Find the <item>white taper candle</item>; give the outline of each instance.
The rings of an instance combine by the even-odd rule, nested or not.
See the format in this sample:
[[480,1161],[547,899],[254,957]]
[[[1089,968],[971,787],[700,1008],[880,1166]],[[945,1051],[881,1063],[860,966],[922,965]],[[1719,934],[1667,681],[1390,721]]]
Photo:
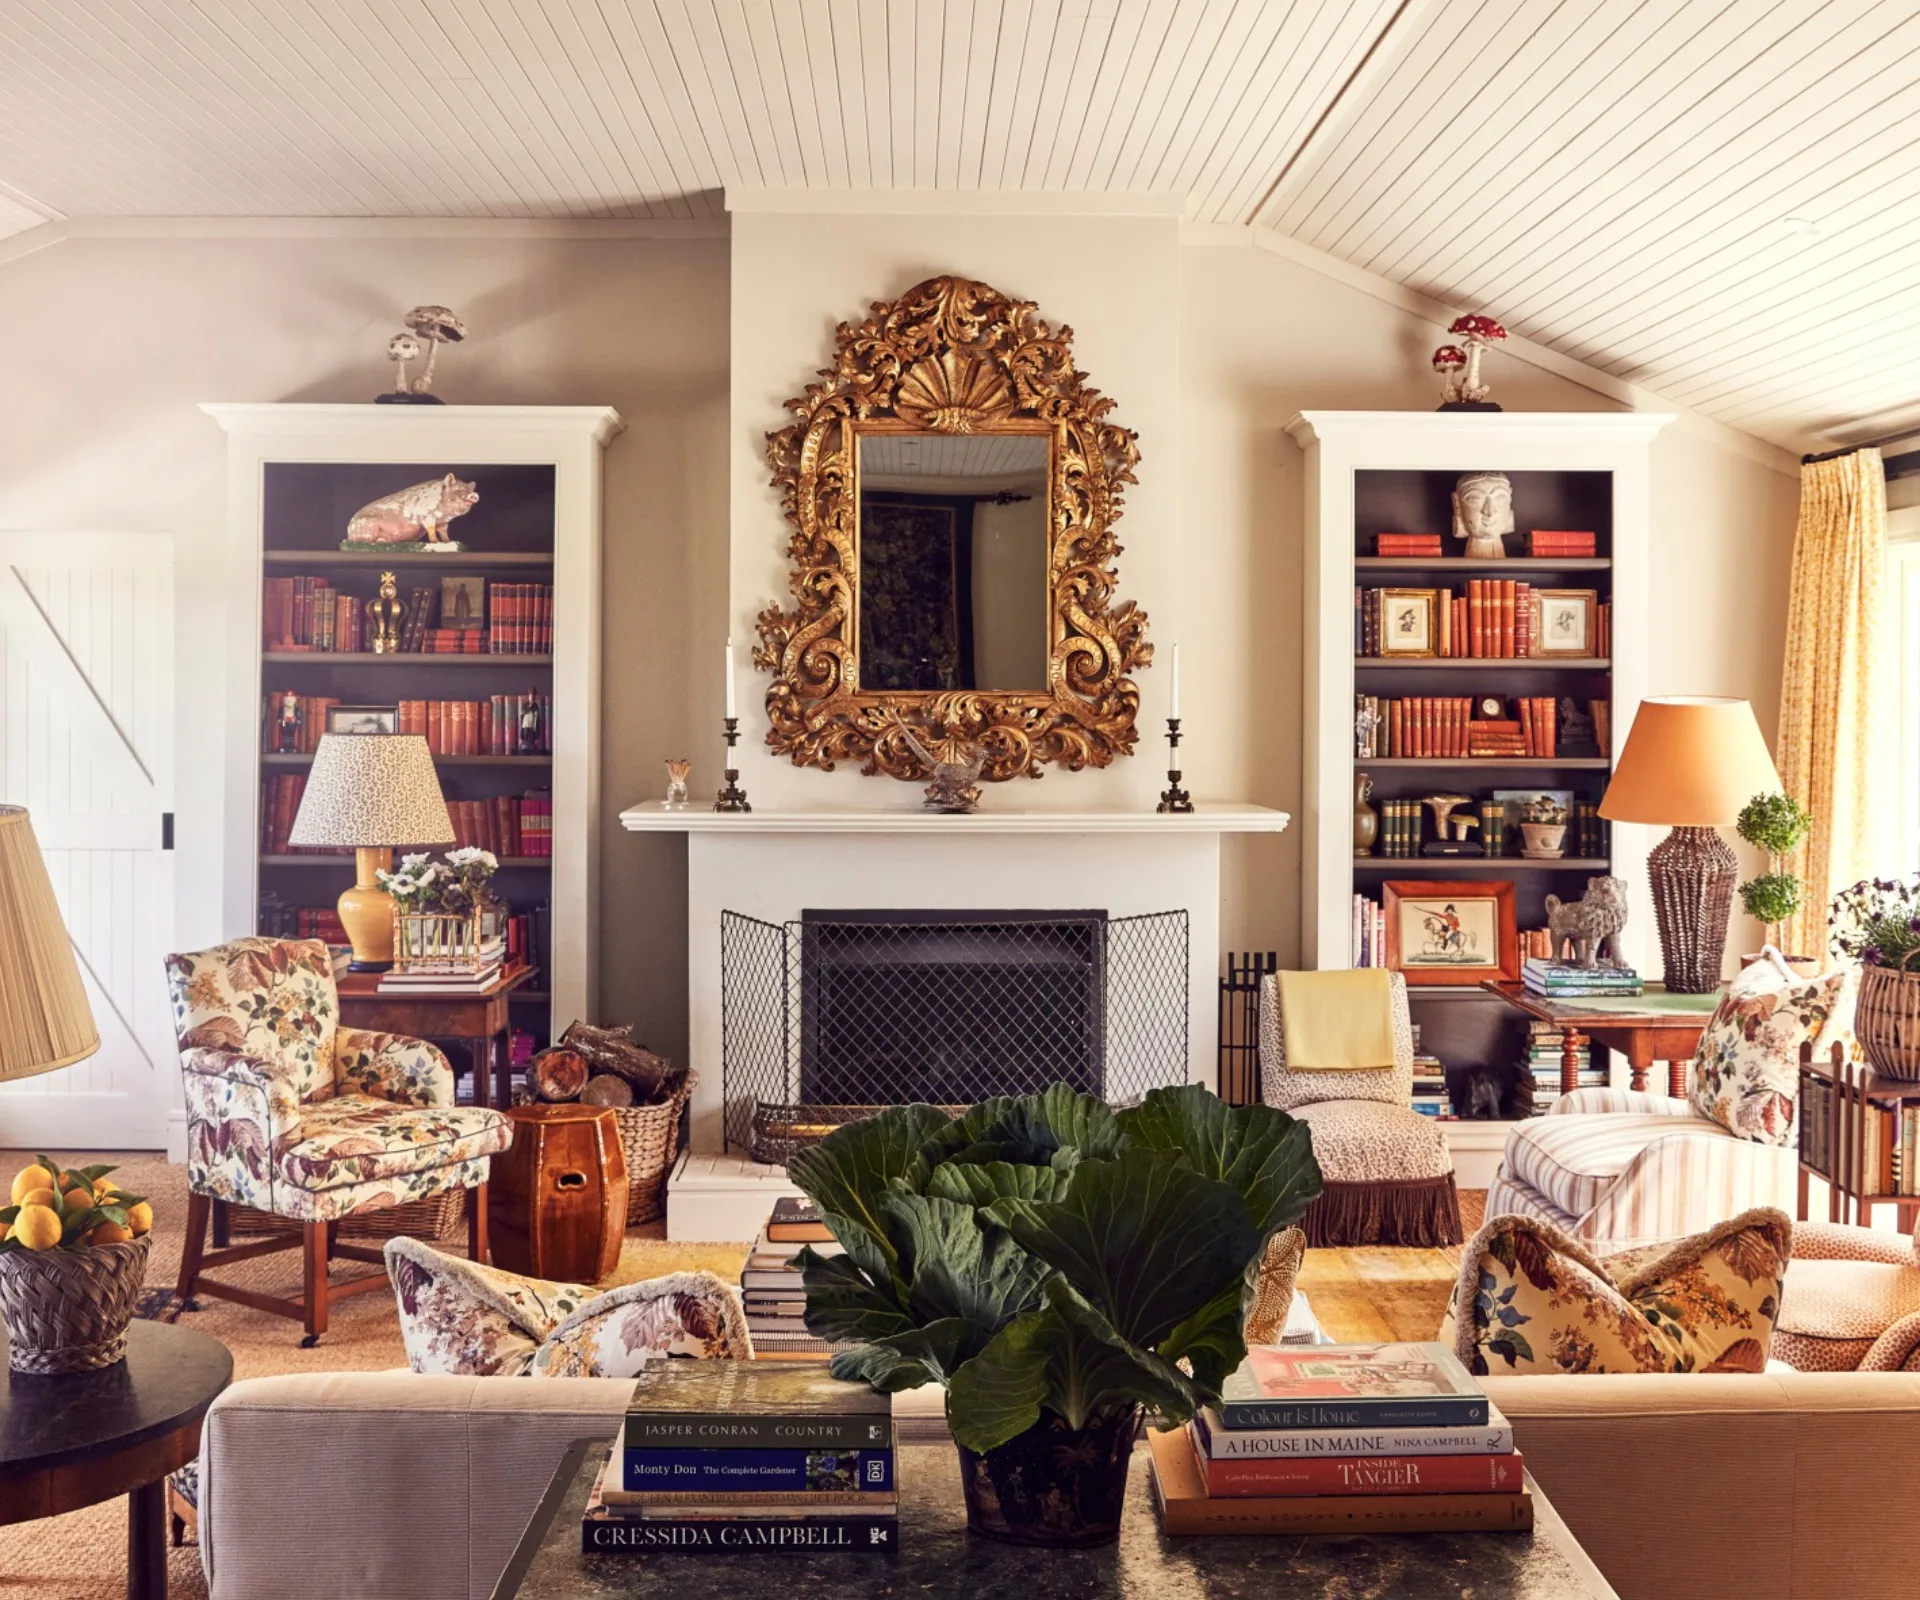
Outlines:
[[737,717],[735,663],[733,642],[729,637],[725,649],[725,716],[730,719]]
[[1169,716],[1177,719],[1180,715],[1180,645],[1176,642],[1171,645],[1171,671]]

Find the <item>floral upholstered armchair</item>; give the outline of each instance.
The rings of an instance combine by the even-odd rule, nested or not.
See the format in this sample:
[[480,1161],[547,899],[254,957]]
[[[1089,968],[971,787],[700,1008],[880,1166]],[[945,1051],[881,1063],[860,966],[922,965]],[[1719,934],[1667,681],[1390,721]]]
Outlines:
[[[383,1262],[379,1252],[337,1242],[333,1225],[339,1218],[466,1189],[471,1255],[485,1256],[485,1191],[491,1156],[511,1144],[511,1126],[498,1111],[455,1104],[455,1075],[443,1054],[428,1042],[341,1026],[327,948],[322,942],[243,938],[205,951],[166,958],[183,1074],[188,1127],[189,1212],[178,1291],[184,1301],[200,1290],[304,1321],[309,1345],[326,1330],[329,1258]],[[233,1251],[205,1251],[205,1234],[216,1203],[238,1203],[303,1224],[281,1247],[306,1249],[306,1290],[299,1300],[271,1300],[252,1291],[236,1292],[201,1275],[204,1270],[238,1258]],[[375,1276],[342,1286],[340,1294],[383,1283]],[[240,1247],[248,1257],[266,1253],[258,1244]]]

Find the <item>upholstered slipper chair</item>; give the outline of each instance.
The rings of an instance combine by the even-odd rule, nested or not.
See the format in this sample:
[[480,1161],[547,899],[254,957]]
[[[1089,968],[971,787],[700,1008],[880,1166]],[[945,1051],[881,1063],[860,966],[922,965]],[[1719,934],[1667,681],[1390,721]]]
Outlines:
[[1788,1273],[1772,1354],[1802,1372],[1920,1370],[1920,1241],[1847,1224],[1803,1222],[1794,1225],[1794,1259]]
[[[425,1041],[341,1026],[326,944],[247,937],[203,952],[170,955],[166,962],[182,1069],[187,1120],[189,1205],[177,1293],[184,1302],[203,1292],[304,1322],[309,1347],[327,1330],[329,1297],[378,1288],[383,1280],[372,1274],[329,1290],[328,1263],[337,1258],[382,1264],[378,1250],[337,1240],[338,1219],[458,1190],[468,1191],[469,1251],[484,1260],[489,1159],[512,1144],[511,1124],[496,1110],[455,1104],[455,1077],[443,1053]],[[304,1293],[292,1301],[226,1285],[204,1276],[208,1268],[296,1247],[305,1253]],[[204,1246],[216,1204],[243,1204],[302,1225],[297,1233],[210,1252]]]
[[607,1290],[531,1278],[447,1255],[402,1236],[386,1243],[385,1254],[409,1364],[415,1372],[477,1376],[632,1377],[649,1361],[672,1357],[749,1359],[753,1352],[741,1307],[733,1290],[711,1271],[684,1271]]
[[1395,972],[1389,990],[1395,1065],[1380,1071],[1297,1071],[1288,1069],[1280,987],[1276,974],[1263,977],[1260,993],[1259,1048],[1263,1100],[1303,1121],[1311,1128],[1314,1155],[1322,1173],[1323,1189],[1301,1220],[1307,1244],[1315,1248],[1365,1245],[1438,1246],[1460,1243],[1462,1230],[1451,1155],[1438,1122],[1412,1111],[1413,1033],[1404,979]]
[[1625,1373],[1758,1373],[1766,1371],[1793,1246],[1793,1225],[1784,1211],[1757,1207],[1692,1237],[1603,1257],[1554,1224],[1512,1214],[1490,1217],[1462,1252],[1459,1274],[1439,1336],[1470,1371],[1483,1376]]

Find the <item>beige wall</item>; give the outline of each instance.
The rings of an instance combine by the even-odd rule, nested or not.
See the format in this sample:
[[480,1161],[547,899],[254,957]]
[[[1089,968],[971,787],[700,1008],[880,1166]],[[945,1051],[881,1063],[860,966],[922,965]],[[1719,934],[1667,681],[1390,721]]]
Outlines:
[[[717,781],[721,640],[740,640],[749,789],[765,805],[837,796],[913,804],[900,785],[779,765],[757,749],[759,678],[744,665],[753,614],[784,592],[783,525],[764,470],[764,432],[786,420],[779,407],[830,355],[833,323],[940,270],[967,272],[1039,301],[1042,315],[1074,325],[1079,363],[1141,434],[1142,475],[1121,524],[1123,593],[1147,609],[1156,643],[1182,642],[1188,784],[1197,794],[1300,806],[1302,460],[1280,425],[1301,408],[1429,406],[1432,320],[1287,259],[1248,247],[1184,246],[1171,216],[839,217],[757,213],[734,218],[734,239],[529,237],[471,228],[432,238],[371,225],[360,236],[79,239],[0,265],[0,529],[172,531],[179,545],[181,941],[217,938],[188,878],[208,868],[219,820],[209,768],[219,745],[206,711],[224,668],[204,619],[225,604],[220,430],[195,408],[200,400],[361,401],[389,380],[381,349],[400,309],[427,300],[455,306],[474,333],[443,365],[441,391],[456,402],[612,403],[630,423],[607,456],[602,989],[606,1011],[673,1053],[685,1050],[683,844],[619,832],[616,811],[660,791],[664,757],[692,755],[697,791]],[[1772,728],[1796,483],[1702,425],[1680,425],[1655,445],[1656,558],[1654,690],[1748,693]],[[1225,948],[1298,949],[1297,847],[1288,836],[1229,846]],[[1149,738],[1138,761],[1022,787],[1020,804],[1149,804],[1163,781],[1161,745]],[[1496,353],[1496,396],[1511,407],[1581,409],[1614,403],[1562,377]],[[1143,680],[1148,728],[1157,735],[1165,709],[1164,672]]]

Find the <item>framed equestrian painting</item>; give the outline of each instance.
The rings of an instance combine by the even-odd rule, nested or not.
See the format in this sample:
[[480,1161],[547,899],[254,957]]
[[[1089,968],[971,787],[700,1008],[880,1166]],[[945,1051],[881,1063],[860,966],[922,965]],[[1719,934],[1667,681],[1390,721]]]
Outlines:
[[1488,979],[1518,980],[1520,973],[1513,882],[1424,880],[1388,880],[1383,886],[1387,967],[1401,972],[1409,986],[1476,985]]

